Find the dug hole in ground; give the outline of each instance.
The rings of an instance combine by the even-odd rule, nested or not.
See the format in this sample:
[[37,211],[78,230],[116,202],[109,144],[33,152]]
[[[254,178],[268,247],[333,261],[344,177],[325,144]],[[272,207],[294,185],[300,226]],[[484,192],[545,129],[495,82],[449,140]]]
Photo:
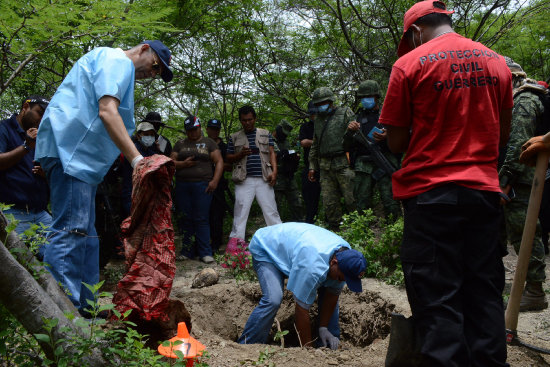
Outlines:
[[[300,348],[293,322],[294,312],[294,302],[290,293],[286,290],[282,306],[277,315],[282,331],[288,330],[288,334],[284,336],[285,348],[281,348],[281,341],[272,341],[277,329],[273,326],[269,345],[242,345],[235,343],[252,311],[262,295],[258,282],[237,281],[220,265],[206,265],[198,261],[177,262],[177,271],[170,298],[183,301],[192,318],[192,335],[207,347],[209,357],[203,360],[212,367],[249,366],[311,367],[316,366],[383,366],[389,341],[391,312],[396,312],[411,316],[404,288],[392,286],[375,279],[363,279],[363,294],[354,294],[345,287],[340,299],[340,324],[342,336],[339,349],[335,351],[326,348],[316,349]],[[520,313],[518,331],[519,339],[550,350],[550,310]],[[550,356],[534,352],[522,347],[508,346],[508,362],[513,367],[550,366]],[[194,277],[200,270],[207,267],[215,269],[221,275],[218,284],[202,288],[190,288]],[[505,294],[509,294],[517,258],[512,248],[504,260],[506,271],[506,285]],[[107,267],[108,271],[121,274],[124,270],[123,262],[110,262]],[[550,293],[550,262],[547,256],[547,280],[544,286],[546,293]]]

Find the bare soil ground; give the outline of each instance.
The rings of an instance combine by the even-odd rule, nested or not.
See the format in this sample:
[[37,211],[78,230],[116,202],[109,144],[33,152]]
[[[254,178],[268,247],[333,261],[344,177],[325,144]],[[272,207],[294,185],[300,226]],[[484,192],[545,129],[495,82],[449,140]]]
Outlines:
[[[317,349],[300,348],[293,322],[294,303],[290,293],[286,292],[282,306],[277,315],[282,330],[290,331],[284,338],[285,348],[281,347],[281,340],[265,345],[242,345],[235,343],[248,317],[262,295],[259,286],[256,282],[237,282],[219,265],[208,265],[220,274],[219,284],[199,289],[191,288],[192,279],[199,271],[208,266],[198,261],[188,260],[177,264],[178,268],[171,296],[184,302],[192,317],[193,328],[191,334],[207,347],[209,357],[205,360],[210,367],[249,366],[283,366],[287,367],[320,366],[383,366],[389,340],[391,312],[398,312],[410,317],[410,311],[404,289],[388,285],[375,279],[363,279],[364,292],[358,295],[345,290],[341,296],[340,309],[340,319],[342,335],[340,348],[335,352],[325,348]],[[520,313],[518,335],[525,342],[550,349],[550,309],[540,312]],[[550,356],[537,353],[518,346],[508,346],[508,361],[512,367],[550,366]],[[517,258],[512,252],[505,258],[507,293],[511,284]],[[119,262],[109,264],[110,269],[123,268],[123,264]],[[550,280],[545,283],[545,291],[550,294]],[[550,279],[550,260],[546,271]],[[277,331],[274,325],[272,334]]]

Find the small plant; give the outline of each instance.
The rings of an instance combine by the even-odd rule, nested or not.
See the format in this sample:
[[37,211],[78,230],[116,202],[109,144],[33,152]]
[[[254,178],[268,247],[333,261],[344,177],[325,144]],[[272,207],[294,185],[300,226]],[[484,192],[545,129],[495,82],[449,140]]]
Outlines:
[[391,218],[387,220],[375,216],[370,208],[361,214],[356,211],[343,216],[340,234],[353,248],[363,253],[368,263],[366,275],[372,277],[379,278],[390,284],[397,285],[404,285],[404,280],[399,255],[399,251],[403,233],[403,220],[401,217],[394,222]]
[[274,350],[270,350],[267,346],[264,351],[260,351],[259,357],[257,362],[254,362],[254,365],[264,365],[270,367],[276,367],[275,363],[269,361],[274,355],[276,351]]
[[252,266],[252,257],[248,251],[245,245],[242,244],[245,242],[240,242],[238,252],[234,254],[230,254],[226,253],[222,255],[216,255],[216,260],[222,267],[226,268],[233,277],[238,281],[254,281],[257,279],[256,274]]
[[281,341],[281,346],[284,347],[284,336],[288,334],[290,332],[287,330],[283,330],[281,331],[277,331],[274,336],[274,341]]

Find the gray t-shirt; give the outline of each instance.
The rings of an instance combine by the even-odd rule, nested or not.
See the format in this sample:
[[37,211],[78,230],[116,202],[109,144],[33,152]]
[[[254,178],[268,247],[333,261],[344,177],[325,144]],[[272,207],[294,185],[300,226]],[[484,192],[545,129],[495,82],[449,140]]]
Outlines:
[[179,140],[175,145],[172,151],[177,153],[177,161],[182,161],[191,156],[194,157],[194,161],[197,162],[194,166],[180,169],[176,171],[176,180],[181,181],[193,182],[206,181],[210,181],[213,176],[213,167],[210,155],[213,151],[218,150],[218,145],[211,139],[207,137],[202,137],[196,141],[190,141],[189,139]]

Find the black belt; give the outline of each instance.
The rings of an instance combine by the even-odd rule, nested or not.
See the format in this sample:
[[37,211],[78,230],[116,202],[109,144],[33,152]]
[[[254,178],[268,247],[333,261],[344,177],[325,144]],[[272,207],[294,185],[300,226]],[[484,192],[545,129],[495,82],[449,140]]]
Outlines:
[[14,204],[12,207],[12,209],[20,210],[22,211],[26,211],[27,213],[32,212],[39,212],[44,210],[45,209],[40,209],[28,206],[29,205],[24,205]]

